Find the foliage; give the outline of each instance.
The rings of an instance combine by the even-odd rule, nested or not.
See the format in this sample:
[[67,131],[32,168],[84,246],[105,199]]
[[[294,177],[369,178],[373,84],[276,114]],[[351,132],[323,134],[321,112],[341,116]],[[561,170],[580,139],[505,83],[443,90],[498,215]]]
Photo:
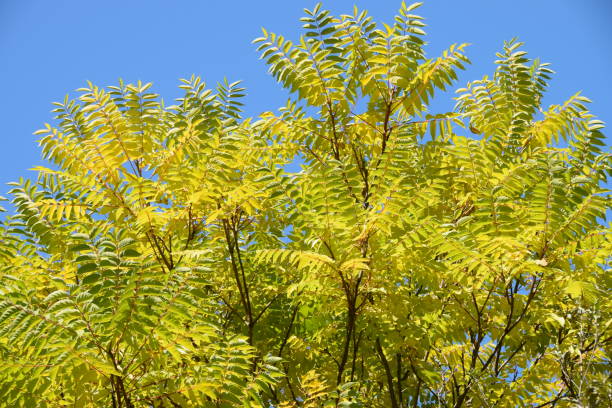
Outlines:
[[[577,93],[562,105],[545,108],[540,104],[552,72],[547,64],[528,59],[517,40],[508,41],[497,56],[495,73],[458,90],[455,112],[430,114],[427,105],[436,92],[448,90],[467,61],[464,44],[451,46],[437,58],[426,58],[422,17],[413,14],[419,3],[401,7],[393,25],[378,26],[361,10],[335,18],[318,5],[303,17],[305,33],[296,44],[266,30],[255,42],[272,75],[295,96],[277,113],[267,112],[255,121],[241,118],[243,89],[237,81],[208,89],[198,76],[182,81],[183,97],[167,108],[143,82],[100,88],[88,83],[77,98],[54,104],[57,123],[36,132],[50,168],[38,168],[38,180],[12,183],[11,198],[16,213],[4,220],[0,253],[0,406],[12,407],[408,407],[608,406],[611,402],[609,351],[611,328],[608,266],[612,247],[605,213],[610,207],[606,183],[611,169],[601,122],[587,112],[588,99]],[[299,173],[286,170],[295,161],[302,164]]]

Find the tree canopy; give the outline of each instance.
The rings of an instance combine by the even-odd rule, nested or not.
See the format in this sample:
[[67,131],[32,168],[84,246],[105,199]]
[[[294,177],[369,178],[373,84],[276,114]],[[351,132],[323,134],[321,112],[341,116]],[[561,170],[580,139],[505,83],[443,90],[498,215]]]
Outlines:
[[[238,81],[208,88],[198,76],[180,81],[185,94],[167,107],[147,82],[101,88],[88,82],[77,98],[54,103],[55,122],[36,132],[49,167],[37,168],[38,179],[13,182],[10,197],[15,212],[4,219],[0,235],[0,407],[261,407],[294,408],[341,407],[600,407],[612,405],[609,352],[611,334],[609,261],[612,248],[605,212],[611,208],[606,183],[611,170],[602,123],[587,111],[588,99],[577,93],[561,104],[543,107],[541,101],[552,72],[547,63],[529,59],[518,40],[508,41],[498,53],[495,72],[458,89],[453,112],[430,113],[427,106],[436,93],[451,89],[468,61],[465,44],[452,45],[438,57],[425,56],[424,20],[415,13],[419,3],[401,7],[392,24],[377,24],[362,10],[335,17],[318,5],[303,16],[304,34],[296,43],[267,30],[254,42],[274,78],[293,95],[284,107],[254,119],[241,117],[243,89]],[[287,170],[300,162],[300,172]]]

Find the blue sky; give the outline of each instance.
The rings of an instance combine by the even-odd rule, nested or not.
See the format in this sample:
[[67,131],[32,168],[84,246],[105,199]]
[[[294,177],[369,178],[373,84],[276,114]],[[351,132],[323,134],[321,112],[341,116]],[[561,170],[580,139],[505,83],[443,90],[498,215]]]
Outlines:
[[[313,8],[315,1],[297,1],[121,0],[88,1],[70,0],[0,0],[0,139],[0,196],[8,190],[5,183],[33,173],[27,169],[42,163],[33,132],[52,120],[51,102],[59,100],[89,80],[100,86],[114,85],[121,76],[126,82],[150,81],[168,104],[179,95],[178,79],[198,74],[212,86],[226,76],[230,81],[243,80],[247,89],[246,114],[253,117],[263,111],[276,109],[286,101],[287,95],[268,74],[251,41],[260,34],[262,26],[293,39],[299,38],[302,8]],[[556,72],[544,104],[560,103],[579,90],[592,99],[591,110],[601,119],[612,124],[612,0],[428,0],[418,12],[426,18],[430,56],[436,56],[451,43],[471,42],[467,52],[473,63],[461,76],[455,88],[493,72],[495,53],[501,49],[503,42],[515,36],[525,43],[530,56],[550,63]],[[354,4],[370,11],[377,21],[391,22],[401,1],[369,0],[329,0],[323,4],[336,14],[350,12]],[[451,94],[440,96],[433,106],[435,112],[452,106]]]

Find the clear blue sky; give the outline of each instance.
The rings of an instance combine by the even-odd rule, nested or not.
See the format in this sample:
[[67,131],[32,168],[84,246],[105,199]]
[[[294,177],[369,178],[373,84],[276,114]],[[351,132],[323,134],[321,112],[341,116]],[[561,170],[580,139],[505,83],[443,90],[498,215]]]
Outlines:
[[[269,75],[250,41],[259,35],[261,26],[295,40],[299,35],[303,7],[312,8],[314,1],[146,0],[105,0],[101,1],[65,0],[0,0],[0,134],[2,145],[0,152],[0,196],[8,190],[4,183],[32,173],[26,170],[42,163],[33,132],[52,120],[51,102],[59,100],[89,80],[100,86],[114,85],[121,76],[126,82],[151,81],[167,103],[178,96],[178,79],[196,73],[212,85],[226,77],[230,80],[243,80],[247,89],[246,114],[252,116],[266,110],[274,110],[285,102],[287,96]],[[612,0],[428,0],[418,13],[426,17],[430,57],[435,55],[452,43],[467,42],[473,44],[467,51],[473,63],[461,76],[456,88],[493,71],[496,51],[500,50],[504,41],[516,36],[525,43],[530,56],[551,63],[556,73],[544,103],[560,103],[579,90],[594,101],[590,109],[601,119],[612,125]],[[323,4],[337,14],[351,11],[353,4],[368,10],[379,21],[390,22],[401,1],[369,0],[329,0]],[[443,95],[433,106],[440,109],[452,106],[451,95]]]

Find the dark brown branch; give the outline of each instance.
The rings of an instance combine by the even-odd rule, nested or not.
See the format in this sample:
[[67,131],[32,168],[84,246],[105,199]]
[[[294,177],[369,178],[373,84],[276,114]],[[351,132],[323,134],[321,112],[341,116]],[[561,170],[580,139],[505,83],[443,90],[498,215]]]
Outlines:
[[375,343],[377,352],[385,371],[391,404],[391,408],[399,408],[396,398],[394,389],[393,378],[389,364],[381,345],[378,336]]

